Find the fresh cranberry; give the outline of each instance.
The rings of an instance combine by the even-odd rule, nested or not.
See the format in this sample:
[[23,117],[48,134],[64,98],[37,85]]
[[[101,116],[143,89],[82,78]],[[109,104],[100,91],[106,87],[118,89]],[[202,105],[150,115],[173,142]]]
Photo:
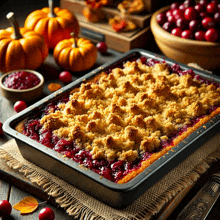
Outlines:
[[207,18],[202,19],[202,26],[206,29],[214,28],[215,26],[215,22],[214,18],[210,17],[205,17]]
[[167,10],[166,15],[168,18],[171,14],[172,16],[173,11],[171,10]]
[[71,73],[67,71],[64,71],[59,74],[59,79],[61,82],[68,83],[72,82],[72,74]]
[[172,34],[175,36],[181,37],[182,31],[180,28],[175,28],[171,31],[171,35]]
[[0,203],[0,217],[4,218],[10,216],[12,209],[12,207],[10,203],[6,200],[1,200]]
[[182,2],[182,4],[180,4],[179,9],[181,10],[185,10],[185,6]]
[[106,53],[108,48],[106,43],[104,42],[98,42],[96,45],[98,51],[102,54]]
[[163,29],[169,32],[171,32],[175,25],[173,24],[175,23],[169,22],[168,21],[164,23],[162,27]]
[[220,13],[220,4],[218,4],[218,10]]
[[206,11],[211,14],[213,14],[218,11],[218,5],[212,2],[210,3],[206,6]]
[[26,107],[27,109],[27,104],[23,101],[17,101],[16,103],[15,101],[14,108],[14,109],[17,113],[25,109]]
[[198,20],[191,20],[189,23],[189,29],[194,32],[195,32],[201,29],[201,22]]
[[157,22],[161,25],[162,25],[167,21],[167,17],[165,13],[159,13],[156,17]]
[[171,4],[170,8],[171,10],[178,9],[180,4],[179,2],[175,2]]
[[198,31],[194,33],[196,34],[194,36],[196,40],[203,41],[205,40],[205,32],[201,30]]
[[216,12],[214,15],[214,19],[217,24],[220,23],[220,12]]
[[210,16],[206,11],[203,11],[199,13],[199,17],[202,19],[203,19]]
[[200,4],[204,6],[206,6],[210,3],[209,2],[208,0],[200,0],[199,3]]
[[176,21],[175,17],[172,15],[168,17],[167,20],[168,22],[175,23]]
[[197,18],[198,17],[198,13],[195,9],[195,8],[191,6],[192,7],[189,7],[185,10],[184,15],[184,17],[188,20],[192,20]]
[[47,207],[46,207],[42,209],[39,214],[39,220],[54,220],[55,219],[55,215],[53,210]]
[[142,63],[142,64],[146,64],[147,60],[148,59],[144,56],[143,56],[141,57],[140,58],[140,59]]
[[193,39],[193,34],[191,30],[184,30],[181,35],[182,38],[189,39]]
[[0,121],[0,135],[1,137],[4,133],[2,127],[3,125]]
[[211,28],[207,30],[205,34],[205,39],[208,41],[212,42],[216,42],[218,39],[218,31],[216,29],[212,28]]
[[219,2],[219,0],[211,0],[211,4],[212,3],[218,4]]
[[172,14],[175,16],[177,15],[182,18],[184,17],[184,11],[179,9],[174,9]]
[[188,29],[189,21],[184,18],[180,18],[176,20],[176,26],[182,30]]
[[194,1],[192,0],[185,0],[183,3],[185,7],[186,8],[190,7],[194,5]]
[[197,12],[199,13],[205,10],[205,7],[204,6],[200,4],[196,4],[194,7]]

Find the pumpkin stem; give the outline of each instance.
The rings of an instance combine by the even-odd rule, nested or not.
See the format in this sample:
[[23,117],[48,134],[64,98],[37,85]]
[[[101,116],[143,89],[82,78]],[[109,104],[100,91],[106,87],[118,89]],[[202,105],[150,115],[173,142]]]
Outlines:
[[72,46],[73,48],[77,48],[78,47],[77,42],[77,37],[75,37],[75,33],[73,32],[70,33],[70,34],[73,39],[74,37],[74,42]]
[[14,31],[11,37],[16,40],[23,38],[23,37],[20,32],[19,26],[14,16],[14,13],[13,12],[9,12],[6,16],[7,20],[8,18],[10,22],[12,27],[14,28]]
[[56,15],[54,11],[54,4],[53,0],[48,0],[49,9],[50,9],[49,17],[56,17]]

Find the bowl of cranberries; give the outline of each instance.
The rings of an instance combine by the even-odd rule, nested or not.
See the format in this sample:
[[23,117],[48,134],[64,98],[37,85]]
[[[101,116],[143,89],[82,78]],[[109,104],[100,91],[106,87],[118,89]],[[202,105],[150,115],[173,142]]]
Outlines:
[[197,1],[191,0],[186,0],[183,2],[174,2],[169,6],[160,9],[152,15],[150,24],[152,33],[157,44],[162,53],[169,58],[185,64],[191,63],[195,63],[207,70],[214,70],[220,68],[220,1],[216,0],[201,0]]
[[5,97],[9,100],[13,102],[15,102],[19,100],[26,101],[30,101],[35,100],[41,96],[43,91],[44,79],[44,78],[41,74],[36,71],[32,70],[23,69],[19,70],[14,70],[7,73],[1,76],[0,81],[0,85],[1,95]]

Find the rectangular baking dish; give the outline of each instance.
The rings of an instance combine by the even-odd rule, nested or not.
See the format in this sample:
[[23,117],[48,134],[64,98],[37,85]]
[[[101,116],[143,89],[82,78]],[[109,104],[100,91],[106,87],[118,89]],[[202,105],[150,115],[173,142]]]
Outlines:
[[104,178],[100,178],[98,174],[88,169],[84,168],[77,163],[69,159],[62,157],[62,155],[31,139],[20,133],[15,130],[15,125],[32,113],[39,110],[49,102],[60,97],[65,94],[70,92],[74,88],[78,86],[85,79],[89,79],[102,72],[120,66],[127,60],[137,57],[143,56],[156,60],[161,61],[165,60],[170,65],[176,63],[180,65],[183,70],[192,69],[197,74],[211,81],[220,83],[220,78],[200,70],[192,68],[154,53],[140,49],[134,49],[126,53],[92,71],[56,92],[46,97],[19,113],[10,118],[4,123],[3,128],[4,132],[16,140],[20,151],[24,158],[68,182],[74,186],[80,189],[112,207],[117,208],[122,208],[130,204],[167,173],[213,136],[220,131],[220,116],[218,115],[190,135],[183,141],[162,157],[155,162],[132,180],[124,184],[118,184],[110,181]]

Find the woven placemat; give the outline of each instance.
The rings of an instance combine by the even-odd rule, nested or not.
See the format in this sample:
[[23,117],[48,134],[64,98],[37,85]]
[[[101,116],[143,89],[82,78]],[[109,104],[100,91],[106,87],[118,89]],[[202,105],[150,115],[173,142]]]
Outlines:
[[2,158],[8,166],[22,173],[33,182],[38,184],[48,195],[54,197],[57,204],[64,208],[68,214],[75,217],[75,218],[87,220],[97,219],[116,220],[138,220],[143,219],[147,220],[157,213],[172,199],[180,192],[196,182],[201,175],[210,167],[211,163],[220,158],[220,133],[212,138],[192,154],[185,160],[173,169],[130,205],[122,209],[114,209],[90,196],[76,188],[66,182],[24,159],[21,154],[15,140],[13,139],[0,147],[0,158]]

